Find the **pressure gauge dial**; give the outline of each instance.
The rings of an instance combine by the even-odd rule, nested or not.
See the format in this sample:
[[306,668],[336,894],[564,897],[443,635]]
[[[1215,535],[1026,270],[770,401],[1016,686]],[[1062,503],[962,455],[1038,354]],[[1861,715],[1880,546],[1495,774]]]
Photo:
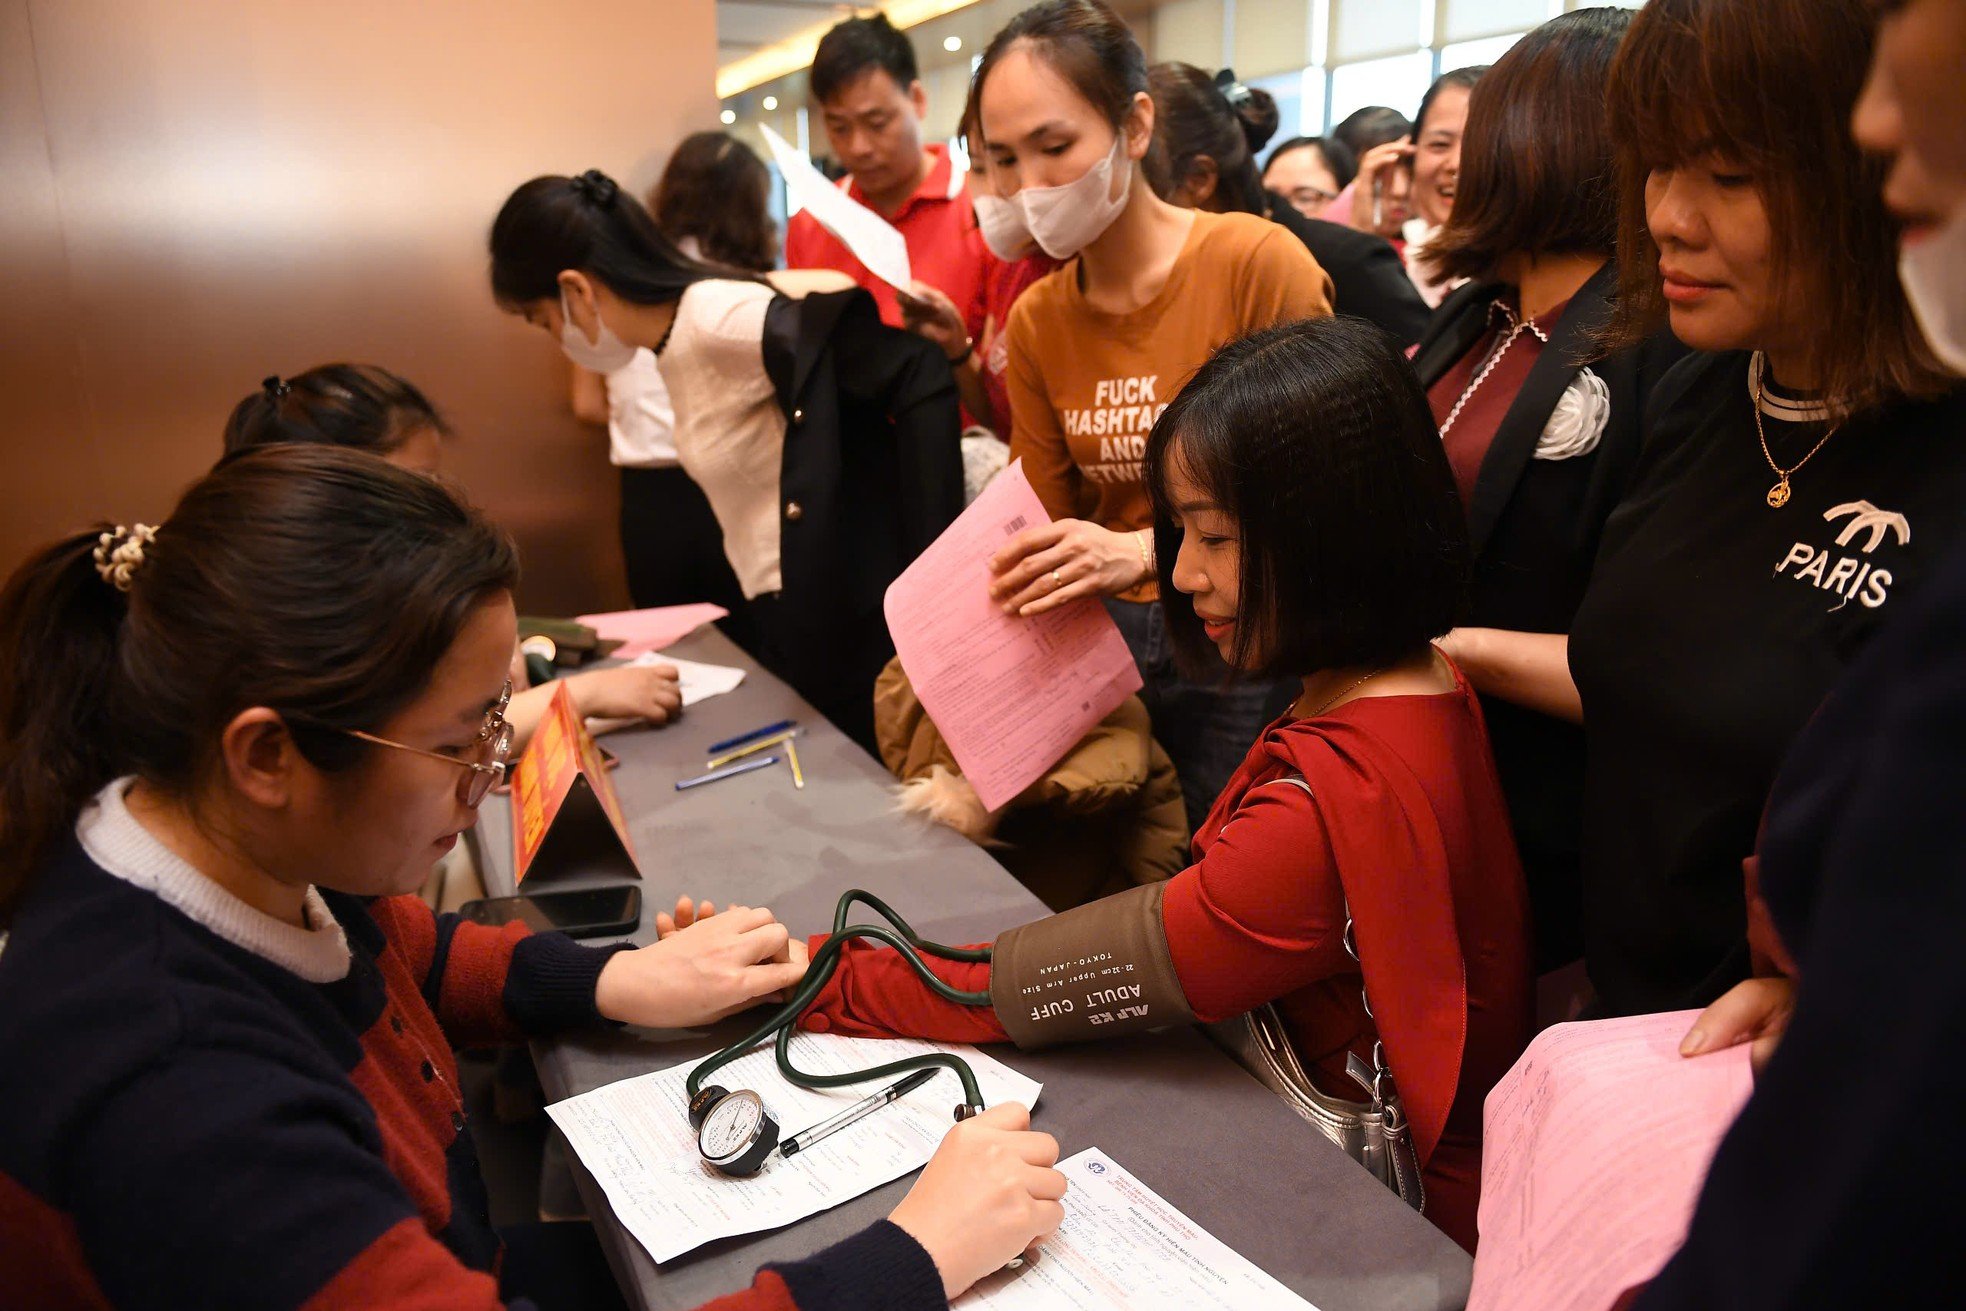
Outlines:
[[698,1128],[699,1151],[706,1162],[724,1174],[742,1177],[757,1173],[779,1141],[780,1127],[765,1107],[760,1096],[752,1090],[741,1090],[722,1097],[709,1107]]

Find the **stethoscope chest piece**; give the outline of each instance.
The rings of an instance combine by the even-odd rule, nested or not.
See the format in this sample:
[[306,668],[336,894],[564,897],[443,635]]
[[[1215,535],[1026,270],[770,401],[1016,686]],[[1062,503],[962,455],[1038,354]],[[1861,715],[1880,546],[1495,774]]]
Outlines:
[[756,1174],[779,1143],[780,1127],[756,1092],[744,1089],[734,1093],[714,1084],[701,1089],[689,1103],[689,1118],[697,1130],[699,1151],[704,1161],[723,1174],[744,1178]]

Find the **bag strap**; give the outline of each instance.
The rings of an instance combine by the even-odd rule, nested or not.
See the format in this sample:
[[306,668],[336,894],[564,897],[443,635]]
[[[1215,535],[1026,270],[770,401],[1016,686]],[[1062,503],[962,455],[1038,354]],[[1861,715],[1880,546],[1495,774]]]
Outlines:
[[[1383,1041],[1375,1037],[1370,1067],[1354,1052],[1347,1052],[1346,1067],[1348,1075],[1363,1088],[1370,1098],[1374,1111],[1386,1116],[1389,1130],[1403,1124],[1404,1114],[1386,1057]],[[1348,895],[1344,891],[1341,877],[1341,896],[1345,917],[1342,933],[1342,944],[1350,958],[1361,967],[1361,1001],[1368,1019],[1374,1019],[1369,993],[1364,984],[1362,960],[1359,952]],[[1314,795],[1308,781],[1299,774],[1290,774],[1276,780],[1299,788],[1308,796]]]

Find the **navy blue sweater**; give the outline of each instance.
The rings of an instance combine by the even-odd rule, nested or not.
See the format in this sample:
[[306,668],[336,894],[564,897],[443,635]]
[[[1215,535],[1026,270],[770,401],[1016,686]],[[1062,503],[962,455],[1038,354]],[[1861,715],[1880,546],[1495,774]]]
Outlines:
[[[153,894],[102,869],[72,840],[34,878],[0,953],[0,1294],[8,1308],[59,1306],[289,1308],[498,1306],[498,1248],[465,1122],[452,1050],[597,1022],[593,988],[609,953],[557,935],[469,925],[405,896],[371,901],[323,893],[351,948],[347,976],[318,985],[223,938]],[[806,1261],[762,1272],[751,1288],[712,1305],[739,1311],[944,1307],[934,1263],[913,1239],[886,1222]]]

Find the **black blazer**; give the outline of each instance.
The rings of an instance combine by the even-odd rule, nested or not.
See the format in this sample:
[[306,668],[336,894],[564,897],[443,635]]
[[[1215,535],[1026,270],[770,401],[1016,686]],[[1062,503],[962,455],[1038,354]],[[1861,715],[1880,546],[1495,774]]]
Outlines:
[[[1618,271],[1611,261],[1575,293],[1504,417],[1482,462],[1467,509],[1475,557],[1470,625],[1532,632],[1567,633],[1589,580],[1605,521],[1631,483],[1647,423],[1646,408],[1655,383],[1687,351],[1663,330],[1637,348],[1597,358],[1594,337],[1610,318]],[[1577,883],[1585,741],[1581,729],[1487,696],[1482,699],[1497,763],[1509,801],[1535,912],[1538,966],[1547,969],[1574,959],[1581,949],[1581,908]],[[1412,358],[1423,385],[1431,388],[1490,328],[1490,305],[1508,289],[1497,283],[1465,284],[1443,300]],[[1606,384],[1611,409],[1597,449],[1569,460],[1535,460],[1532,453],[1562,394],[1586,364]]]
[[782,591],[763,617],[765,659],[780,676],[857,740],[872,741],[872,691],[875,677],[894,651],[881,608],[887,586],[964,508],[958,393],[949,364],[937,349],[916,335],[882,324],[871,295],[857,289],[771,301],[765,319],[762,356],[788,422],[780,478]]
[[1408,275],[1398,252],[1384,239],[1343,225],[1305,217],[1275,193],[1268,193],[1271,219],[1294,232],[1332,279],[1335,312],[1367,319],[1392,334],[1403,348],[1417,342],[1426,330],[1432,313]]

